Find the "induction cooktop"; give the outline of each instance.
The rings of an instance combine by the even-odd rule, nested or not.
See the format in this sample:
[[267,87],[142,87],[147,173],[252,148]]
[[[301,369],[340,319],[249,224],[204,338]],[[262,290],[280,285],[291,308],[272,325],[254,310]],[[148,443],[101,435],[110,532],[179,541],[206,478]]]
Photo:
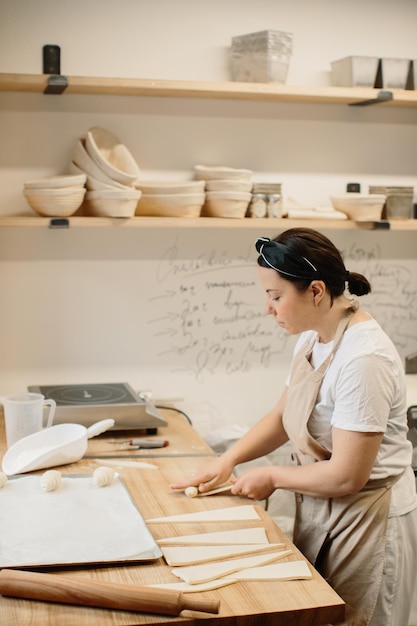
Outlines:
[[111,418],[115,420],[114,430],[146,429],[148,433],[155,432],[159,426],[166,426],[167,422],[152,404],[133,390],[133,388],[127,383],[36,385],[27,386],[29,391],[43,394],[45,398],[55,400],[56,408],[54,424],[65,423],[78,423],[87,427],[100,420]]

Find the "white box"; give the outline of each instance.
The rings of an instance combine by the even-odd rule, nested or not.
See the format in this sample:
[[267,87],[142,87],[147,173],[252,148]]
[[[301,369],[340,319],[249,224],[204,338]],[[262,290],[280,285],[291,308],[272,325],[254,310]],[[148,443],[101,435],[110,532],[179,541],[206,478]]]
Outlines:
[[363,56],[350,56],[331,62],[332,72],[332,86],[343,86],[347,87],[360,86],[374,87],[377,74],[379,60],[377,57]]

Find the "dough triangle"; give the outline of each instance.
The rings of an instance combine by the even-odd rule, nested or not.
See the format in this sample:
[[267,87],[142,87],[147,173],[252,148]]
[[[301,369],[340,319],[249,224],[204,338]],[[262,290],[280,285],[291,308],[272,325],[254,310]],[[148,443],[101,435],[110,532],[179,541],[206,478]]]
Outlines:
[[148,519],[145,521],[148,523],[160,523],[183,522],[193,522],[198,521],[202,522],[221,521],[259,520],[260,518],[253,505],[244,505],[242,506],[232,507],[210,510],[201,511],[187,514],[173,515],[158,518]]
[[207,545],[256,544],[265,544],[269,543],[265,528],[260,527],[247,528],[223,531],[218,531],[210,533],[202,533],[157,539],[157,543],[161,546],[168,545],[179,545],[183,544],[192,545]]
[[250,544],[234,546],[227,546],[223,545],[219,546],[201,546],[161,547],[162,552],[165,559],[168,564],[174,566],[181,566],[201,563],[250,554],[270,552],[284,548],[284,544],[280,543],[274,544]]
[[180,567],[172,569],[172,573],[180,578],[185,582],[192,584],[199,584],[220,578],[247,568],[254,567],[266,564],[283,557],[287,555],[289,551],[283,551],[270,554],[247,557],[220,562],[209,563],[205,564],[186,567]]

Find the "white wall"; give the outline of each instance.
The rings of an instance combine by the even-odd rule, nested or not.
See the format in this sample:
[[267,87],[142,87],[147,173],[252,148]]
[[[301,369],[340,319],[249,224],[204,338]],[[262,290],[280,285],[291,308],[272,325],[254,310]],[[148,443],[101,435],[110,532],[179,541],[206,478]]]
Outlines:
[[[284,195],[293,197],[305,205],[327,204],[330,193],[343,191],[348,181],[360,181],[365,191],[370,184],[409,184],[417,187],[417,109],[406,109],[207,100],[2,93],[0,99],[0,215],[30,213],[21,192],[25,179],[67,172],[74,143],[92,125],[104,126],[126,142],[141,168],[143,178],[192,178],[195,163],[220,164],[254,169],[254,179],[283,182]],[[39,229],[3,229],[0,233],[0,347],[2,354],[0,370],[0,394],[32,384],[126,379],[136,387],[153,389],[158,397],[184,396],[203,432],[224,422],[248,424],[271,403],[281,385],[287,367],[289,351],[270,369],[253,369],[248,375],[229,377],[226,385],[220,374],[201,385],[160,360],[151,366],[140,345],[148,341],[149,304],[144,314],[143,301],[155,288],[146,264],[158,261],[151,254],[176,234],[158,230],[142,233],[134,228],[127,232],[89,228],[81,232],[52,232]],[[152,0],[78,0],[56,2],[51,0],[0,1],[0,72],[42,73],[42,46],[47,43],[60,44],[62,74],[193,80],[229,80],[227,50],[233,35],[267,29],[285,30],[294,34],[294,51],[287,83],[297,85],[329,85],[331,61],[354,53],[417,59],[417,3],[413,0],[294,1],[264,0]],[[181,233],[184,256],[190,259],[197,242],[211,250],[213,241],[239,255],[259,233],[238,231],[199,233]],[[412,249],[410,238],[389,233],[390,240],[381,249],[382,259],[390,255],[391,242],[404,263],[401,248]],[[351,247],[353,234],[338,232],[338,243]],[[374,232],[364,243],[372,249],[380,245]],[[415,349],[413,336],[406,346],[400,345],[402,353]],[[135,253],[135,245],[148,251],[144,255]],[[137,279],[134,295],[128,290]]]

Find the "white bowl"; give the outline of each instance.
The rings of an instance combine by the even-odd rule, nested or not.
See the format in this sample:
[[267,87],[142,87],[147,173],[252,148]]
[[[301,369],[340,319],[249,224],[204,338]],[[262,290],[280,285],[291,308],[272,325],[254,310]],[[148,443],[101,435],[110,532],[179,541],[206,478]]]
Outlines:
[[119,190],[99,190],[95,191],[88,191],[85,196],[85,200],[83,206],[84,214],[96,217],[112,217],[116,218],[120,217],[127,218],[134,216],[137,204],[141,196],[141,192],[136,190],[123,191]]
[[135,187],[141,190],[143,194],[173,194],[196,193],[204,193],[205,185],[205,180],[195,181],[175,181],[171,182],[145,181],[138,181],[135,183]]
[[231,179],[233,180],[225,179],[206,180],[206,192],[218,191],[245,192],[250,193],[253,185],[251,181],[247,180]]
[[75,187],[40,188],[32,189],[28,189],[24,188],[23,191],[24,195],[37,195],[46,197],[50,197],[73,196],[85,192],[85,187],[79,187],[73,186]]
[[205,200],[205,193],[199,193],[197,194],[143,194],[137,206],[136,211],[136,216],[183,217],[199,217],[203,205]]
[[117,187],[116,185],[104,182],[91,176],[87,176],[86,188],[90,191],[135,191],[137,190],[133,187],[124,185],[117,183]]
[[87,190],[104,190],[127,189],[134,189],[130,186],[126,186],[120,184],[115,181],[110,181],[107,183],[97,179],[91,176],[86,175],[74,162],[71,162],[69,167],[70,171],[74,174],[84,174],[86,177],[86,181],[85,186]]
[[41,189],[52,188],[75,187],[84,187],[87,178],[86,174],[82,172],[75,175],[62,175],[52,176],[25,182],[23,187],[26,189]]
[[139,178],[140,172],[139,168],[134,158],[128,149],[119,139],[109,132],[102,128],[95,127],[88,130],[86,137],[86,150],[94,161],[107,176],[123,184],[128,185],[133,184]]
[[236,200],[245,201],[249,203],[252,199],[252,195],[251,193],[235,191],[206,191],[206,200],[214,200],[218,199],[223,200]]
[[351,192],[336,196],[331,196],[330,199],[334,209],[346,214],[349,219],[359,222],[380,221],[382,212],[386,199],[386,195],[380,194],[366,194]]
[[82,203],[86,192],[85,188],[70,187],[70,188],[24,190],[23,193],[27,202],[34,212],[41,216],[50,217],[67,217],[72,215],[78,210]]
[[85,146],[85,139],[80,139],[74,144],[73,155],[73,164],[71,164],[71,169],[74,170],[74,166],[85,173],[87,176],[87,181],[91,177],[117,189],[126,189],[126,185],[119,183],[107,175],[95,162],[87,152]]
[[229,179],[250,180],[253,173],[251,170],[243,169],[239,169],[223,166],[215,166],[195,165],[194,169],[195,171],[195,179],[200,180]]
[[219,192],[208,192],[206,195],[206,200],[202,212],[202,216],[209,217],[236,218],[244,218],[251,199],[251,194],[247,193]]

